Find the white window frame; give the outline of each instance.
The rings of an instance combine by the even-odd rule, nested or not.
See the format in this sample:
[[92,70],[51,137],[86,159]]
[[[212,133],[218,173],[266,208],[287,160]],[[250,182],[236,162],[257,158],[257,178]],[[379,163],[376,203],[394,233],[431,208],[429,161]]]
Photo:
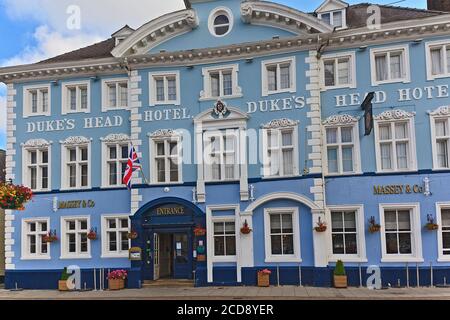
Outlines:
[[[51,229],[50,222],[50,217],[42,217],[40,218],[32,218],[22,219],[22,223],[21,227],[22,231],[21,248],[21,260],[51,260],[51,245],[47,244],[47,254],[32,254],[28,253],[28,249],[27,248],[29,245],[27,237],[29,233],[27,229],[29,223],[36,223],[36,224],[44,222],[47,223],[47,232],[44,233],[40,232],[33,232],[36,236],[36,248],[42,244],[42,237],[39,237],[39,235],[45,236],[49,233]],[[37,239],[40,238],[40,240]]]
[[[183,183],[183,152],[182,137],[178,135],[174,135],[169,137],[150,137],[149,141],[150,159],[151,185],[175,185]],[[165,153],[164,157],[165,161],[165,178],[166,178],[164,182],[158,182],[157,163],[155,157],[157,156],[157,152],[156,145],[159,142],[164,142],[165,149]],[[172,182],[170,180],[170,161],[171,157],[177,159],[178,167],[178,181]],[[176,142],[177,144],[178,153],[177,156],[170,156],[170,142]],[[166,151],[169,151],[169,154],[166,154]]]
[[[321,86],[323,91],[330,90],[345,88],[357,88],[356,63],[356,57],[355,52],[345,52],[343,53],[331,54],[323,55],[320,61],[321,71],[322,69],[321,76]],[[344,59],[349,58],[349,84],[338,84],[339,80],[337,64],[339,59]],[[325,77],[325,62],[334,60],[335,70],[335,86],[326,86]]]
[[[266,97],[273,94],[285,93],[289,92],[290,93],[295,93],[297,89],[297,75],[296,68],[297,70],[296,61],[296,57],[294,56],[292,57],[288,57],[270,60],[262,61],[262,96]],[[277,66],[277,88],[281,88],[280,65],[290,63],[290,87],[285,89],[280,89],[273,91],[269,90],[269,85],[267,67],[275,65]]]
[[[180,71],[168,71],[166,72],[153,72],[149,73],[149,102],[150,106],[167,105],[180,105],[181,98],[180,95],[181,91],[180,84]],[[175,77],[177,100],[169,100],[168,95],[168,84],[167,77]],[[157,94],[156,79],[158,78],[164,78],[164,87],[165,101],[157,101]]]
[[[289,178],[294,177],[299,175],[299,136],[298,125],[294,125],[296,126],[273,128],[271,129],[263,129],[262,131],[263,137],[262,141],[263,145],[263,157],[264,161],[263,166],[263,179],[270,179]],[[293,153],[294,158],[293,161],[293,175],[288,175],[284,174],[283,161],[283,156],[282,149],[283,151],[282,140],[282,132],[292,130],[293,139],[292,143],[294,148]],[[279,159],[280,169],[280,174],[276,175],[271,175],[270,172],[271,168],[270,164],[270,160],[268,156],[268,133],[271,131],[278,131],[278,135],[279,137],[278,141]]]
[[[432,140],[431,142],[432,146],[433,162],[433,170],[435,171],[446,170],[450,170],[450,115],[445,115],[441,116],[437,115],[430,115],[430,120],[431,136]],[[438,137],[441,139],[447,138],[447,153],[448,153],[447,157],[448,167],[440,167],[438,157],[437,150],[436,121],[442,121],[447,123],[447,129],[448,133],[446,137]]]
[[[38,116],[51,116],[51,85],[34,85],[28,86],[23,87],[23,118],[33,117]],[[32,112],[32,94],[33,90],[37,92],[37,112],[35,113]],[[43,111],[43,105],[42,92],[47,90],[48,98],[47,107],[47,111]]]
[[[230,128],[228,129],[208,130],[203,133],[204,166],[205,178],[205,183],[235,182],[240,180],[241,162],[241,130],[236,128],[232,129]],[[235,158],[234,169],[234,179],[226,179],[226,169],[224,159],[225,147],[224,142],[224,138],[230,136],[234,136],[236,143],[234,147],[234,154]],[[213,137],[220,138],[220,149],[217,153],[219,154],[220,159],[221,179],[213,179],[212,168],[211,163],[211,159],[209,155],[210,147],[207,147],[207,142]]]
[[[301,256],[300,233],[300,228],[299,219],[300,219],[298,207],[292,208],[285,207],[287,208],[268,208],[264,209],[265,247],[265,263],[287,263],[289,262],[294,263],[298,263],[302,262]],[[293,230],[294,234],[293,240],[294,244],[294,255],[272,255],[271,233],[270,216],[272,214],[279,214],[281,213],[291,213],[292,215]]]
[[[91,142],[87,143],[83,143],[79,144],[67,145],[62,144],[61,149],[61,190],[83,190],[91,188],[92,174],[91,175],[92,167],[92,161]],[[87,166],[88,164],[88,186],[81,186],[81,170],[79,169],[81,160],[78,162],[79,148],[82,147],[87,147],[88,155]],[[76,148],[77,157],[76,166],[76,175],[77,179],[75,187],[70,187],[70,183],[69,170],[67,169],[67,165],[69,158],[69,149],[73,149],[71,148]]]
[[[410,66],[409,45],[403,45],[401,46],[394,46],[390,47],[374,48],[370,50],[370,56],[371,74],[372,86],[377,86],[385,84],[396,83],[411,83]],[[390,54],[399,52],[402,52],[402,77],[398,79],[391,79],[390,64]],[[387,62],[387,72],[389,77],[388,80],[378,81],[376,71],[376,56],[382,54],[387,54],[386,64]]]
[[[336,30],[342,30],[347,28],[346,11],[346,9],[341,9],[343,10],[336,10],[324,12],[319,13],[318,16],[319,19],[325,22],[323,19],[323,15],[329,14],[330,16],[330,24],[331,26],[336,28]],[[336,12],[341,12],[342,14],[342,26],[340,27],[335,27],[334,24],[334,16]]]
[[[89,233],[91,228],[90,216],[61,216],[61,255],[60,260],[75,259],[92,259],[91,252],[91,240],[87,239],[87,253],[82,253],[78,252],[79,247],[81,243],[78,243],[78,235],[77,233],[76,245],[77,253],[69,253],[68,248],[68,241],[67,232],[70,230],[67,230],[67,221],[76,220],[78,226],[78,220],[87,220],[87,233]],[[79,231],[77,225],[75,232]]]
[[[91,109],[91,85],[89,80],[84,81],[72,82],[66,82],[62,83],[62,114],[64,115],[68,114],[81,113],[90,113]],[[76,87],[77,96],[76,103],[76,110],[71,110],[70,107],[69,96],[70,98],[69,89],[75,87]],[[80,87],[87,87],[87,109],[81,109],[81,92]]]
[[438,262],[450,262],[450,255],[444,255],[443,252],[443,238],[442,240],[443,233],[443,229],[442,210],[445,209],[450,209],[450,202],[438,202],[435,204],[436,208],[436,222],[439,226],[439,229],[437,233],[438,253]]
[[[236,262],[237,260],[237,238],[239,237],[238,228],[235,216],[234,215],[232,216],[212,216],[211,219],[211,238],[208,243],[212,244],[212,257],[214,260],[214,262]],[[235,255],[231,255],[219,256],[215,254],[214,239],[215,239],[214,228],[214,224],[217,223],[228,223],[231,222],[235,224],[235,239],[236,253]]]
[[[102,141],[102,188],[116,188],[124,186],[120,177],[123,173],[121,173],[121,167],[120,165],[122,162],[127,163],[128,161],[129,153],[131,146],[130,142],[124,141]],[[109,179],[109,163],[115,162],[117,171],[117,184],[111,186]],[[109,147],[114,145],[117,149],[117,159],[113,160],[109,159]],[[120,149],[127,144],[128,148],[127,158],[121,158],[120,155],[122,150]]]
[[[424,262],[422,248],[422,242],[421,229],[422,231],[420,204],[418,203],[392,203],[388,204],[379,204],[379,212],[381,228],[381,244],[382,254],[381,263],[401,263],[412,262],[419,263]],[[385,217],[385,210],[410,210],[411,233],[412,237],[411,241],[412,247],[412,255],[402,254],[386,254],[386,240]]]
[[[353,175],[362,173],[361,166],[360,146],[359,129],[359,122],[346,124],[338,125],[324,125],[324,139],[325,149],[324,153],[325,167],[325,174],[328,176]],[[337,144],[330,144],[338,148],[338,169],[339,169],[337,173],[330,173],[328,163],[328,148],[330,145],[327,141],[327,129],[338,129],[337,140]],[[344,146],[353,145],[353,172],[344,172],[343,170],[342,147]],[[353,143],[342,143],[341,134],[342,128],[346,128],[348,127],[352,127]]]
[[[107,233],[109,229],[107,222],[107,220],[114,219],[118,220],[127,219],[128,221],[128,226],[127,231],[130,232],[131,230],[131,222],[129,214],[109,214],[101,216],[101,233],[102,251],[101,258],[129,258],[129,250],[125,251],[121,250],[121,241],[119,241],[120,237],[117,238],[118,248],[117,252],[113,252],[109,251],[109,246]],[[116,234],[119,235],[120,233],[125,231],[125,228],[118,227],[116,230]],[[131,248],[131,242],[128,238],[129,248]]]
[[[410,118],[390,120],[374,120],[375,124],[374,126],[375,142],[376,155],[377,173],[396,172],[412,172],[417,171],[417,156],[416,145],[415,122],[415,117]],[[396,148],[395,127],[396,123],[400,123],[402,122],[406,122],[408,123],[407,127],[409,132],[409,150],[408,158],[409,156],[409,161],[408,165],[409,169],[397,169],[398,166]],[[380,145],[381,143],[379,135],[379,125],[389,124],[391,127],[391,139],[390,139],[392,146],[391,150],[392,162],[392,169],[382,169],[381,149]]]
[[[329,249],[329,255],[328,262],[336,262],[339,260],[349,263],[354,262],[364,263],[368,261],[367,256],[366,250],[365,235],[365,220],[364,207],[361,203],[361,205],[350,205],[328,206],[328,210],[326,212],[326,221],[330,221],[329,231],[326,233],[329,239],[328,243],[330,244]],[[332,222],[331,213],[333,212],[355,212],[357,232],[358,254],[333,254],[332,241]]]
[[[227,36],[232,30],[234,25],[234,16],[232,12],[229,8],[222,6],[221,6],[212,10],[208,18],[208,29],[211,35],[215,37],[220,38]],[[229,28],[227,32],[225,34],[221,35],[216,34],[214,22],[216,18],[221,15],[226,15],[229,21],[228,28],[229,26]]]
[[444,72],[442,74],[434,75],[433,76],[431,50],[438,48],[450,47],[450,40],[441,40],[437,41],[433,41],[425,43],[426,55],[427,76],[427,80],[430,81],[441,78],[445,78],[450,77],[450,72],[448,68],[448,63],[446,50],[441,54],[441,58],[443,58],[442,67]]
[[[130,100],[130,83],[128,78],[124,77],[122,78],[118,78],[102,79],[102,112],[118,110],[128,109]],[[112,108],[109,104],[109,85],[116,85],[116,106]],[[120,85],[127,83],[127,103],[125,106],[121,106],[120,103],[121,99],[120,98],[120,89],[119,91]]]
[[[202,68],[203,82],[203,89],[200,94],[200,101],[227,99],[239,98],[243,96],[241,88],[238,83],[239,64],[233,64],[231,65],[225,65],[212,67]],[[224,95],[223,76],[223,72],[231,72],[232,84],[232,95]],[[220,96],[212,96],[211,77],[211,73],[219,73],[219,77]]]
[[[52,190],[51,183],[52,176],[51,173],[51,146],[50,144],[46,146],[34,147],[30,147],[24,146],[22,149],[22,180],[25,184],[31,188],[31,177],[28,170],[30,166],[35,166],[37,169],[36,177],[38,189],[31,189],[35,192],[43,192]],[[47,166],[48,170],[48,187],[44,189],[40,186],[42,186],[42,176],[40,168],[44,167],[42,166]],[[37,162],[35,165],[31,165],[29,156],[32,151],[37,152]],[[48,163],[46,164],[41,163],[42,152],[47,151],[48,155]]]

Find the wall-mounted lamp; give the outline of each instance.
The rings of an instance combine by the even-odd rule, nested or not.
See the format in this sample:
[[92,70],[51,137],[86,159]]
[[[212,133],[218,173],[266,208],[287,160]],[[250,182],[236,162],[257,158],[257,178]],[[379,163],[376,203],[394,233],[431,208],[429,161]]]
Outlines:
[[58,86],[59,82],[58,80],[53,80],[50,82],[52,86]]
[[93,76],[89,78],[91,79],[90,80],[94,82],[98,81],[99,80],[98,76]]
[[357,49],[362,52],[363,51],[364,51],[369,47],[366,45],[362,46],[361,46]]
[[253,63],[253,58],[248,58],[245,60],[246,62],[247,63],[250,64],[248,63]]
[[189,70],[195,69],[194,68],[194,66],[193,65],[189,65],[185,67]]
[[413,44],[417,45],[421,43],[422,43],[423,39],[421,38],[413,40]]

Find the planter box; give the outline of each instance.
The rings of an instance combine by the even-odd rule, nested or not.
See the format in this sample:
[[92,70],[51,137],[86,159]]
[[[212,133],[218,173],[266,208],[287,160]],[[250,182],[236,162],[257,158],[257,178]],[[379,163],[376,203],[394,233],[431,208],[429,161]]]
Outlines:
[[58,290],[61,291],[70,291],[68,287],[67,286],[67,281],[65,280],[59,280],[58,285]]
[[270,287],[270,275],[265,273],[259,272],[258,273],[258,287]]
[[334,284],[335,288],[346,288],[348,287],[347,280],[347,276],[338,276],[334,275]]
[[108,280],[108,286],[109,290],[121,290],[125,288],[125,281],[122,279],[112,279]]

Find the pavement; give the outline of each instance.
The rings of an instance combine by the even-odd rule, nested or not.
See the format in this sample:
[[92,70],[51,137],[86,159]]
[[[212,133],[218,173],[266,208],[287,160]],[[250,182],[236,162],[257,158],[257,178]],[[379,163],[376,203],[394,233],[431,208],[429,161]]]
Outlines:
[[450,300],[450,288],[391,288],[384,290],[370,290],[366,288],[351,288],[345,289],[323,288],[284,286],[280,287],[261,288],[253,287],[232,287],[176,288],[146,288],[138,290],[104,291],[69,292],[47,291],[37,291],[33,290],[19,291],[0,290],[0,300],[195,300],[269,300]]

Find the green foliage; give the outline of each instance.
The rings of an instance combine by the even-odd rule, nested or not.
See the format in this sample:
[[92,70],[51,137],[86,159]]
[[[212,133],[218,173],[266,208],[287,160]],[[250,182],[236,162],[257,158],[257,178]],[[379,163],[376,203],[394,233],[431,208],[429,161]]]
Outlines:
[[345,276],[346,274],[346,273],[343,261],[339,260],[338,260],[336,264],[335,270],[334,271],[334,275],[337,276]]
[[66,281],[68,280],[70,275],[68,274],[67,269],[68,268],[64,268],[64,270],[61,276],[61,281]]

